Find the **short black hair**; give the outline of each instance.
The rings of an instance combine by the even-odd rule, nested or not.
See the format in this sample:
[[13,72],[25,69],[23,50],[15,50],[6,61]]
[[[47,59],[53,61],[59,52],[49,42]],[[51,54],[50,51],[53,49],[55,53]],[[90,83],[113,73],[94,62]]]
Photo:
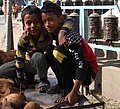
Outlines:
[[27,14],[37,14],[41,23],[43,24],[42,17],[41,16],[41,12],[40,8],[39,8],[35,6],[29,6],[25,7],[22,11],[21,15],[23,26],[23,30],[24,28],[24,16]]
[[45,1],[43,4],[42,8],[41,9],[41,13],[47,13],[45,14],[50,13],[52,13],[58,16],[61,16],[62,15],[62,11],[61,7],[57,4],[50,1]]

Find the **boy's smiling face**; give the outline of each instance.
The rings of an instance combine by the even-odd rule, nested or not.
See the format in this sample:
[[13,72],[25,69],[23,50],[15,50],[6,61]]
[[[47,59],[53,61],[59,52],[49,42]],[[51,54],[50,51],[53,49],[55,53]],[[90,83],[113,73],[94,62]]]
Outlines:
[[63,22],[62,17],[63,16],[58,16],[52,13],[49,13],[45,14],[47,13],[42,13],[42,19],[45,27],[49,33],[57,34],[58,33],[62,22]]
[[34,36],[38,36],[40,33],[42,26],[43,26],[37,14],[26,14],[24,17],[24,30],[25,30],[29,33]]

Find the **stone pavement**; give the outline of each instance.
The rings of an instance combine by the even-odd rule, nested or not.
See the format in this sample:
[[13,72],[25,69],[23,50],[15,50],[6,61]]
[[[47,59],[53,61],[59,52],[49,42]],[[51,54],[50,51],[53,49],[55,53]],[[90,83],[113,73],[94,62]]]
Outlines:
[[[44,107],[44,109],[50,107],[54,106],[55,105],[54,101],[60,96],[57,94],[52,95],[44,93],[39,93],[37,86],[39,85],[36,85],[34,89],[28,89],[25,91],[24,92],[25,95],[28,101],[29,99],[31,102],[31,100],[35,101],[40,104],[41,107]],[[57,84],[57,79],[56,81],[55,76],[50,68],[48,70],[48,77],[50,82],[52,86],[56,84]],[[36,77],[37,79],[37,76]]]

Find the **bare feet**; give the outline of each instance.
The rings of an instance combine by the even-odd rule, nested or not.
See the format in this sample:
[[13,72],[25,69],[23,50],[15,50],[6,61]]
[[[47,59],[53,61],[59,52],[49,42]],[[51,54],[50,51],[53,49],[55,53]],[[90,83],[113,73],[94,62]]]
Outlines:
[[61,103],[65,102],[65,98],[64,97],[60,97],[56,99],[55,102],[56,103]]

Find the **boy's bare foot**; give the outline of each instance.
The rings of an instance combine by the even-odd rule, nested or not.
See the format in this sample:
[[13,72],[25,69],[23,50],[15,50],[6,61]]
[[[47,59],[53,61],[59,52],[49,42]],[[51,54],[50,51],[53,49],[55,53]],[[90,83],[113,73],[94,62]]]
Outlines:
[[56,103],[61,103],[65,102],[65,97],[60,97],[56,99],[55,102]]

